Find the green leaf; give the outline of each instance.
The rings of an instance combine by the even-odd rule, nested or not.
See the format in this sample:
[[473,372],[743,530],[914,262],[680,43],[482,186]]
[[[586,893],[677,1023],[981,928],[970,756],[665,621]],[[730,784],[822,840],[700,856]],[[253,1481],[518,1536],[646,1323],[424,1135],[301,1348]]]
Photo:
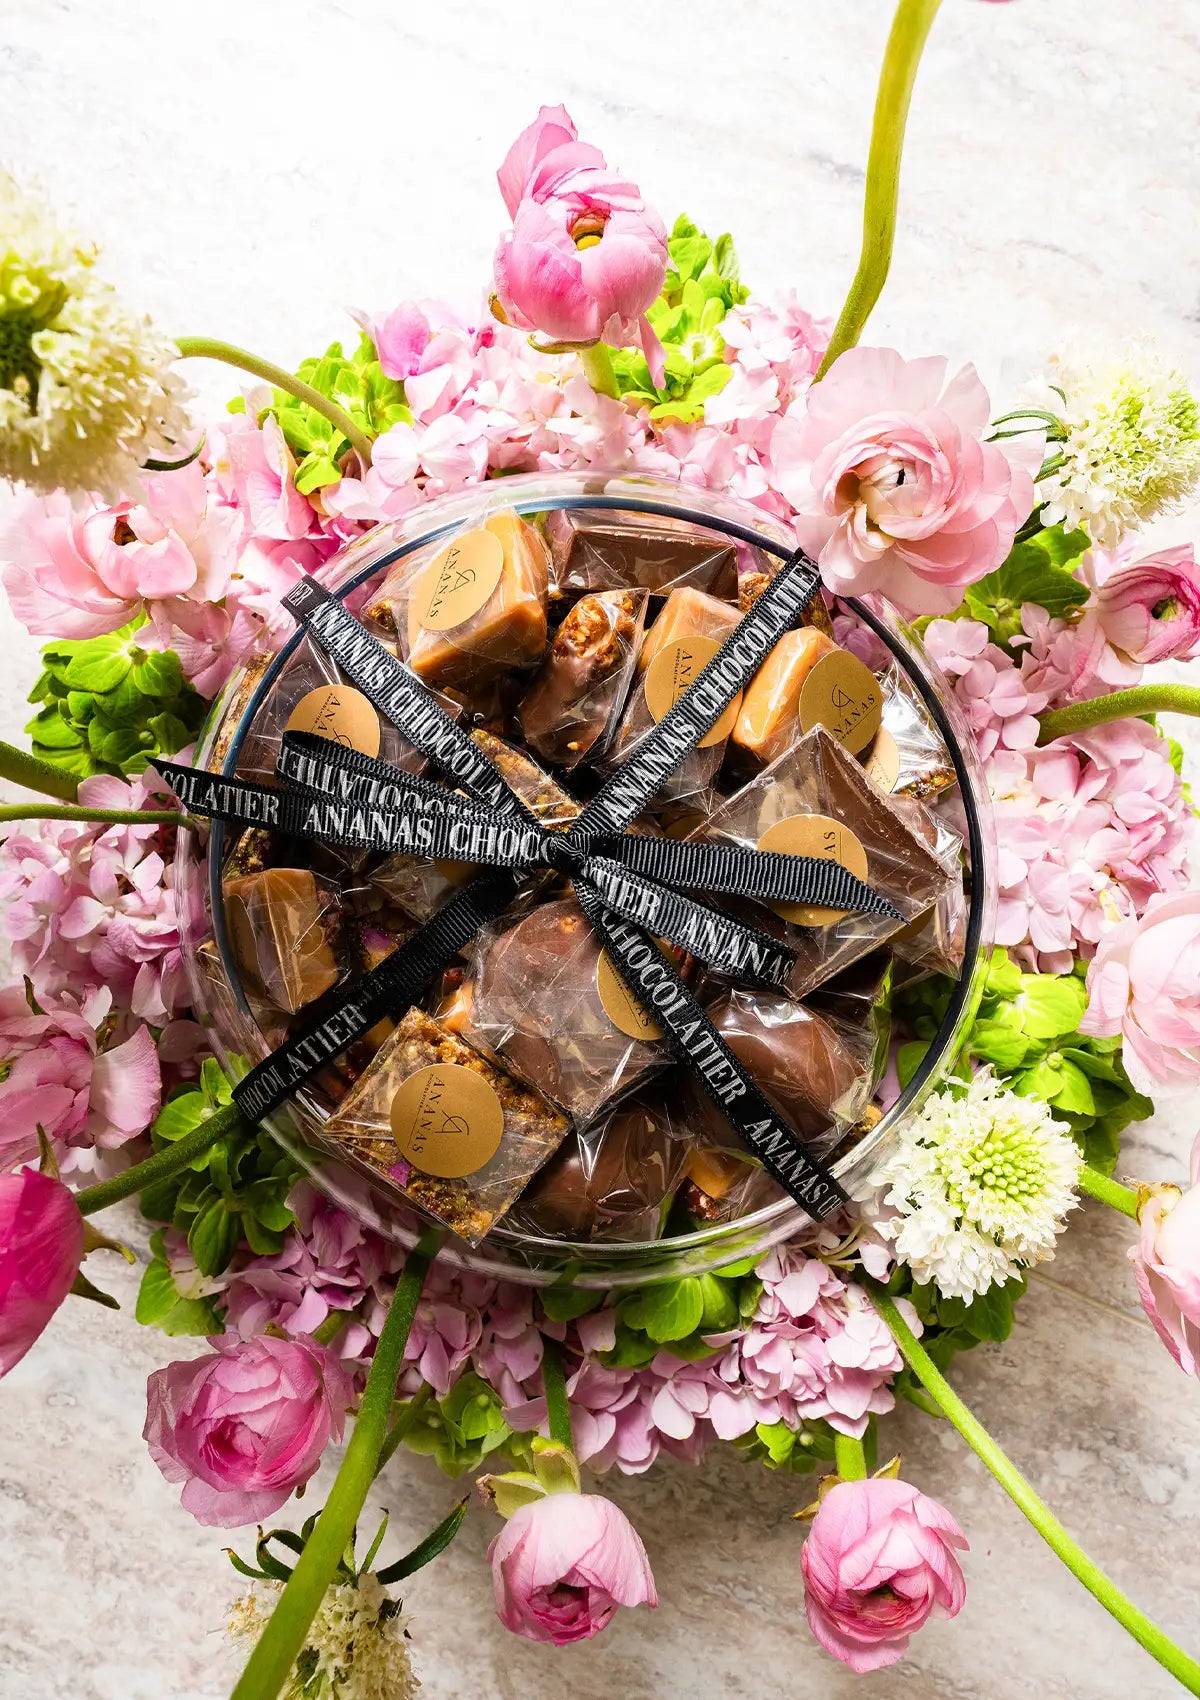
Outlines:
[[1095,1114],[1096,1105],[1092,1087],[1086,1074],[1073,1063],[1060,1056],[1058,1070],[1060,1085],[1052,1100],[1055,1110],[1079,1114]]
[[323,453],[310,453],[299,463],[295,478],[296,489],[302,494],[307,495],[318,489],[340,482],[342,474],[335,460]]
[[701,1290],[702,1313],[698,1329],[703,1334],[717,1334],[736,1328],[740,1320],[736,1291],[730,1282],[710,1273],[698,1277]]
[[782,1421],[771,1424],[759,1423],[755,1429],[755,1435],[765,1448],[771,1464],[777,1467],[786,1463],[795,1448],[797,1437],[797,1432]]
[[152,1135],[155,1141],[173,1143],[192,1131],[199,1124],[206,1106],[206,1101],[200,1092],[187,1091],[170,1099],[164,1104],[152,1126]]
[[1021,991],[1014,1002],[1021,1015],[1024,1032],[1034,1039],[1048,1039],[1075,1032],[1086,1008],[1087,994],[1083,984],[1072,976],[1058,976],[1021,974]]
[[211,1056],[205,1058],[201,1065],[200,1078],[200,1088],[206,1102],[212,1109],[229,1105],[232,1101],[232,1087],[219,1061]]
[[431,1532],[406,1555],[377,1573],[379,1582],[388,1585],[403,1580],[436,1558],[454,1539],[466,1515],[468,1500],[463,1498],[454,1508]]
[[992,1064],[1001,1072],[1013,1071],[1024,1061],[1029,1049],[1029,1041],[1024,1035],[1002,1022],[993,1020],[978,1020],[972,1028],[968,1040],[969,1049],[974,1056]]
[[[219,1332],[219,1325],[209,1300],[190,1300],[180,1297],[168,1265],[158,1253],[143,1273],[135,1309],[135,1317],[140,1324],[157,1327],[166,1334],[173,1336]],[[161,1246],[161,1235],[154,1235],[150,1244]]]
[[132,681],[137,690],[145,696],[155,696],[169,699],[177,695],[183,687],[182,665],[178,656],[174,651],[140,650],[137,655],[132,668]]
[[989,1288],[985,1293],[976,1296],[964,1307],[962,1324],[977,1340],[997,1342],[1007,1339],[1013,1326],[1013,1300],[1024,1292],[1024,1284],[1020,1279]]
[[630,1327],[642,1330],[651,1340],[661,1344],[686,1338],[699,1328],[704,1311],[703,1289],[697,1277],[685,1277],[679,1281],[656,1284],[622,1300],[618,1307],[619,1317]]
[[65,682],[70,688],[92,692],[112,690],[124,679],[131,667],[131,646],[128,634],[117,632],[87,640],[71,659],[65,673]]
[[210,1199],[198,1213],[187,1235],[188,1244],[200,1272],[210,1277],[222,1274],[232,1260],[240,1239],[240,1220],[238,1215],[228,1209],[224,1200],[218,1196]]
[[606,1298],[603,1292],[565,1286],[544,1288],[538,1294],[545,1316],[553,1321],[564,1322],[571,1321],[600,1307]]
[[616,1326],[614,1347],[600,1355],[603,1363],[610,1367],[642,1368],[649,1364],[657,1354],[658,1347],[647,1335],[627,1326],[618,1319]]
[[924,1059],[929,1047],[927,1041],[911,1041],[900,1045],[897,1052],[897,1073],[901,1087],[905,1087],[914,1076]]
[[1020,612],[1023,603],[1036,603],[1054,616],[1061,616],[1085,603],[1089,591],[1067,568],[1090,547],[1090,540],[1082,529],[1065,534],[1061,525],[1042,530],[1024,542],[1017,543],[1002,566],[967,589],[964,600],[971,615],[987,624],[1001,642],[1006,643],[1021,631]]

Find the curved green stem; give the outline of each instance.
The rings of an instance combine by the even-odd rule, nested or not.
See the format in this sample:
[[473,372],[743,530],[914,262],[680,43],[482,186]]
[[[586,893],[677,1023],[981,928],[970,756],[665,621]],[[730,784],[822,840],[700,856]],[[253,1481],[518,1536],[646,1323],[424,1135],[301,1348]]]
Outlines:
[[192,820],[176,811],[134,810],[111,810],[71,805],[54,805],[18,804],[0,806],[0,822],[31,820],[63,820],[94,824],[157,824],[192,825]]
[[1086,1164],[1081,1167],[1078,1182],[1080,1190],[1135,1221],[1138,1219],[1139,1197],[1137,1191],[1108,1178]]
[[32,790],[73,803],[76,799],[78,783],[76,778],[47,762],[6,742],[0,741],[0,778]]
[[83,1215],[88,1216],[140,1191],[144,1188],[188,1167],[191,1162],[231,1131],[240,1118],[236,1106],[226,1105],[214,1111],[181,1139],[172,1143],[142,1162],[106,1180],[76,1193],[76,1201]]
[[341,1558],[350,1543],[369,1490],[377,1472],[406,1345],[424,1282],[436,1250],[436,1240],[428,1235],[408,1256],[376,1347],[351,1437],[328,1499],[235,1688],[230,1700],[274,1700],[284,1685]]
[[858,267],[815,380],[819,381],[840,354],[857,344],[868,318],[882,290],[890,268],[895,234],[901,160],[907,117],[920,56],[942,0],[899,0],[884,54],[875,106],[866,177],[862,247]]
[[865,1452],[862,1440],[835,1431],[834,1443],[835,1447],[835,1467],[838,1477],[845,1481],[864,1480],[868,1475]]
[[601,341],[579,350],[584,373],[595,392],[615,399],[620,398],[609,347]]
[[186,358],[199,357],[219,360],[265,380],[302,401],[329,420],[350,442],[365,470],[371,465],[372,451],[371,442],[346,411],[335,402],[282,367],[229,343],[214,339],[198,337],[175,338],[181,356]]
[[1059,738],[1116,720],[1163,712],[1200,716],[1200,687],[1165,683],[1142,685],[1108,694],[1045,712],[1038,716],[1040,729],[1037,744],[1045,745]]
[[544,1337],[542,1369],[550,1439],[569,1450],[573,1450],[573,1434],[560,1347],[556,1341]]
[[1200,1664],[1170,1640],[1162,1630],[1125,1596],[1079,1545],[957,1395],[907,1325],[891,1296],[870,1277],[859,1278],[892,1334],[903,1357],[930,1396],[1061,1560],[1122,1626],[1193,1695],[1200,1695]]

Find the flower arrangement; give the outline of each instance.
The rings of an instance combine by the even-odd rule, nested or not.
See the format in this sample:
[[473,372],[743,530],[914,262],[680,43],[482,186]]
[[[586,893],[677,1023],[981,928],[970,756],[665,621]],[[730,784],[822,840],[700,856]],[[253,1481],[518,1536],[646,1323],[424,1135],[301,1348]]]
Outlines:
[[[1200,479],[1200,408],[1159,352],[1136,345],[1111,361],[1064,358],[999,415],[974,370],[860,344],[888,268],[907,98],[938,0],[900,0],[875,113],[863,260],[836,325],[742,285],[732,242],[678,218],[671,229],[558,108],[542,108],[497,174],[510,224],[494,252],[490,299],[470,316],[428,301],[357,316],[361,336],[287,372],[219,341],[162,338],[99,283],[94,250],[63,232],[36,195],[7,177],[0,285],[0,473],[22,485],[0,532],[2,577],[14,614],[46,643],[26,751],[2,747],[0,772],[39,797],[1,808],[0,874],[14,978],[0,993],[0,1374],[23,1358],[69,1293],[108,1303],[82,1261],[117,1246],[91,1225],[100,1210],[134,1195],[154,1231],[136,1319],[211,1347],[150,1377],[145,1435],[151,1457],[201,1524],[259,1527],[229,1627],[248,1655],[237,1700],[408,1694],[416,1688],[398,1585],[455,1538],[466,1498],[399,1562],[375,1568],[383,1530],[355,1556],[370,1483],[402,1444],[433,1457],[502,1519],[490,1552],[498,1618],[512,1633],[561,1646],[599,1634],[619,1607],[660,1604],[642,1539],[593,1479],[732,1444],[756,1465],[820,1479],[796,1547],[808,1624],[827,1652],[860,1673],[896,1663],[926,1619],[962,1609],[966,1539],[952,1513],[878,1460],[882,1421],[902,1397],[945,1415],[1076,1575],[1189,1692],[1200,1693],[1200,1666],[1099,1572],[955,1394],[946,1374],[957,1352],[1010,1334],[1029,1269],[1049,1259],[1082,1192],[1138,1222],[1132,1270],[1143,1309],[1184,1373],[1200,1374],[1200,1145],[1190,1189],[1119,1181],[1122,1129],[1200,1078],[1200,898],[1187,887],[1196,816],[1158,712],[1200,713],[1200,690],[1142,679],[1146,666],[1200,655],[1200,571],[1187,547],[1137,555],[1136,528],[1184,501]],[[291,635],[283,599],[377,524],[404,519],[440,497],[521,471],[647,472],[755,505],[818,563],[838,636],[842,597],[892,605],[939,666],[983,764],[999,830],[992,953],[952,1067],[856,1185],[853,1205],[753,1259],[620,1291],[519,1285],[441,1260],[432,1232],[407,1250],[319,1191],[282,1146],[242,1116],[191,1001],[175,861],[185,819],[151,763],[189,750],[227,682]],[[895,1098],[921,1065],[955,988],[936,973],[899,992],[886,1093]],[[187,419],[178,357],[223,358],[255,380],[200,435]],[[299,1528],[262,1529],[309,1480],[350,1419],[350,1438],[330,1499]]]

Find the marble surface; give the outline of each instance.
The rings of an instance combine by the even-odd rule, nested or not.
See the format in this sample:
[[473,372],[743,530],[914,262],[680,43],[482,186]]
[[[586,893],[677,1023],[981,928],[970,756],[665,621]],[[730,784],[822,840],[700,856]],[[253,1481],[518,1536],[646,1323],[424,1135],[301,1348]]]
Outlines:
[[[344,305],[380,306],[410,294],[458,294],[483,282],[502,213],[491,175],[506,145],[540,101],[565,100],[587,134],[634,174],[667,216],[682,206],[709,229],[734,229],[747,277],[763,291],[792,284],[813,309],[836,312],[854,261],[874,78],[891,8],[882,0],[817,6],[765,0],[741,9],[698,0],[683,8],[450,0],[424,14],[380,0],[218,0],[201,11],[118,0],[0,0],[0,156],[39,176],[107,248],[113,275],[171,331],[221,335],[290,362],[351,331]],[[1196,18],[1168,0],[1021,0],[1006,6],[947,0],[923,64],[907,151],[901,245],[871,333],[906,350],[974,358],[1001,398],[1080,325],[1095,342],[1152,333],[1200,380],[1200,308],[1194,266],[1200,38]],[[716,1450],[701,1471],[667,1467],[609,1487],[645,1534],[663,1602],[658,1615],[626,1614],[596,1643],[559,1656],[506,1635],[493,1619],[483,1554],[493,1529],[476,1511],[446,1558],[411,1585],[415,1657],[429,1693],[443,1700],[515,1700],[806,1695],[869,1700],[1168,1700],[1177,1688],[1069,1577],[951,1430],[907,1409],[886,1430],[908,1477],[947,1501],[970,1533],[967,1606],[957,1623],[931,1625],[894,1670],[857,1680],[822,1656],[802,1624],[795,1511],[807,1490]],[[218,1532],[194,1527],[148,1460],[140,1439],[145,1375],[178,1349],[131,1322],[137,1272],[107,1267],[122,1315],[70,1303],[0,1392],[0,1695],[5,1700],[221,1700],[233,1675],[219,1632],[234,1585]],[[1014,1339],[958,1360],[958,1387],[1098,1560],[1176,1636],[1197,1645],[1200,1396],[1167,1359],[1135,1307],[1124,1256],[1130,1225],[1089,1205],[1023,1303]],[[400,1458],[371,1499],[390,1511],[397,1550],[448,1510],[456,1490],[427,1462]],[[1189,1107],[1135,1130],[1123,1167],[1128,1174],[1179,1178],[1196,1121]],[[19,728],[35,646],[3,615],[0,732]],[[196,367],[197,388],[215,406],[230,389],[221,370]],[[1160,528],[1164,538],[1198,534],[1194,514]]]

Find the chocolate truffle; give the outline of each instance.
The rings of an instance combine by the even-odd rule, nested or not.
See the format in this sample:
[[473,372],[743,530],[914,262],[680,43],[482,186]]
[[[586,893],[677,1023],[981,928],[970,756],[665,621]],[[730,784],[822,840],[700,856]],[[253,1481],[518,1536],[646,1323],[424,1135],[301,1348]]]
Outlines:
[[664,1107],[635,1096],[586,1129],[569,1137],[521,1196],[513,1222],[536,1233],[571,1240],[620,1239],[639,1240],[656,1238],[664,1204],[679,1182],[687,1152],[685,1143],[674,1136]]

